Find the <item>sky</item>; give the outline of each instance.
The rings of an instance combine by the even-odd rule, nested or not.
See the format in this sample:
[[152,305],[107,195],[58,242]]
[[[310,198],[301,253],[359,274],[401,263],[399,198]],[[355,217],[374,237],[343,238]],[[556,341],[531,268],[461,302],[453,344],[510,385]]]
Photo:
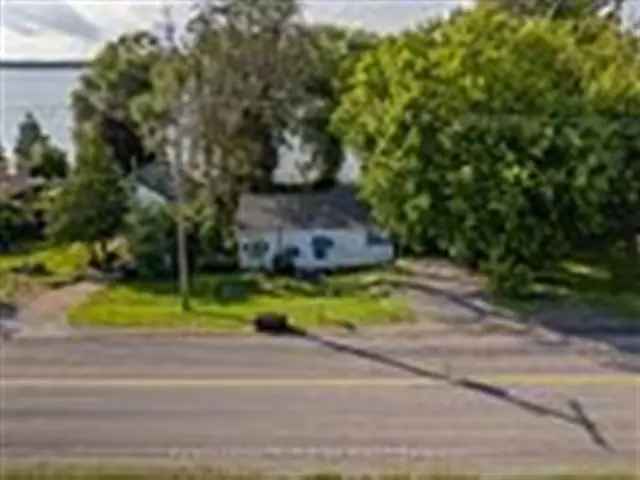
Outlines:
[[[0,60],[27,59],[51,60],[56,59],[82,59],[91,57],[105,41],[112,39],[126,31],[158,27],[163,17],[164,7],[170,4],[173,16],[178,22],[187,18],[191,7],[190,0],[0,0]],[[357,26],[384,32],[397,31],[411,26],[433,15],[440,15],[466,0],[305,0],[304,15],[310,21],[330,22]]]

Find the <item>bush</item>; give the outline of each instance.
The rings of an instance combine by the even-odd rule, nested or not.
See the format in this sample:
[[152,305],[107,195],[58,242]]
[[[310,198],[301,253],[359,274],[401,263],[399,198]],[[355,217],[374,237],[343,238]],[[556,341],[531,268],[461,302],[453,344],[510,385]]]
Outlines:
[[640,68],[638,40],[619,31],[616,25],[597,19],[578,20],[523,19],[496,8],[478,7],[470,12],[454,14],[451,19],[389,40],[359,63],[333,125],[363,159],[362,193],[379,221],[413,251],[437,250],[468,264],[482,266],[498,290],[520,294],[528,287],[536,272],[580,246],[584,239],[592,236],[617,238],[637,225],[640,208],[640,153],[638,117],[640,113]]
[[174,274],[176,245],[175,223],[166,207],[158,205],[150,206],[135,205],[127,215],[125,233],[136,272],[140,277],[151,279],[166,278]]
[[0,252],[6,252],[15,249],[21,243],[32,239],[37,236],[37,228],[36,221],[30,209],[24,207],[12,202],[4,201],[0,201]]

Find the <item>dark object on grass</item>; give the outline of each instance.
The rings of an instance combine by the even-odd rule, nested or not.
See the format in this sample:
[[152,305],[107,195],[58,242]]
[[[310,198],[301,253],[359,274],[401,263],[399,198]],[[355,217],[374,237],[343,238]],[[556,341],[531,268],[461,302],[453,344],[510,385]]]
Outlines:
[[26,275],[33,276],[46,276],[50,274],[49,270],[47,268],[43,263],[39,262],[33,263],[25,263],[15,267],[11,271],[13,273]]
[[296,278],[303,281],[315,284],[320,283],[324,280],[325,277],[323,272],[321,270],[313,269],[298,269],[296,272]]
[[14,305],[6,303],[0,302],[0,319],[7,319],[14,318],[17,314],[17,307]]
[[294,330],[289,324],[287,316],[285,314],[273,313],[265,313],[257,316],[254,320],[254,327],[257,332],[275,335],[280,335],[291,334]]

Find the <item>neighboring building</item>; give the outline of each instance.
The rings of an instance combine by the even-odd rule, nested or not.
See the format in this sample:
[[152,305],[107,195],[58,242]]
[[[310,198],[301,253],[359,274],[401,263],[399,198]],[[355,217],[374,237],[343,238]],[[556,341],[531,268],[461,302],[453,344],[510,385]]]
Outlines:
[[16,173],[4,172],[0,172],[0,199],[18,199],[26,196],[38,190],[46,183],[44,179],[31,177],[26,173],[22,172]]
[[171,171],[171,166],[166,162],[158,160],[149,164],[137,171],[133,177],[135,184],[135,197],[140,205],[152,207],[155,206],[166,206],[174,201],[176,195],[173,174]]
[[354,189],[345,185],[326,192],[257,194],[246,194],[242,196],[236,218],[240,268],[252,270],[271,270],[284,263],[299,269],[320,270],[369,266],[391,262],[394,257],[394,248],[390,240],[371,221],[368,209],[358,201]]

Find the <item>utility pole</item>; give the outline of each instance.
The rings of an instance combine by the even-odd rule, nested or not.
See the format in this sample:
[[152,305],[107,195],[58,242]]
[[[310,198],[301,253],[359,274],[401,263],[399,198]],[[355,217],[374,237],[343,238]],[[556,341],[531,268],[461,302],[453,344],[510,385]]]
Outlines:
[[[173,148],[173,164],[176,199],[177,248],[178,265],[179,275],[179,284],[181,299],[181,305],[183,312],[191,311],[190,296],[188,251],[186,222],[184,216],[184,209],[185,201],[183,177],[183,149],[184,144],[182,132],[180,127],[181,117],[178,115],[170,135],[172,140],[171,144]],[[178,110],[179,114],[184,110],[180,107]]]
[[[184,133],[183,128],[188,99],[181,93],[177,100],[177,105],[171,116],[168,135],[169,139],[169,151],[173,166],[176,199],[177,251],[179,286],[182,312],[191,312],[187,232],[184,211],[185,200],[184,187],[184,164],[183,160],[184,148]],[[175,26],[172,20],[170,8],[166,7],[165,12],[165,36],[171,56],[178,52],[178,47],[175,38]]]

